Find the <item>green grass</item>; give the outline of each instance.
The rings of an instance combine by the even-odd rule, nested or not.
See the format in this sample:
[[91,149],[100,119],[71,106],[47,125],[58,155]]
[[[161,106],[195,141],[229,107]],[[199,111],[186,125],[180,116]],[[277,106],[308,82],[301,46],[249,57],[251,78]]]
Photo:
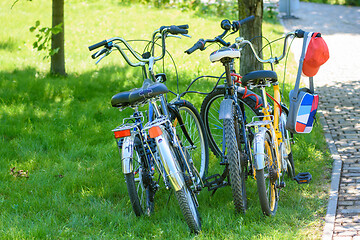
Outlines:
[[[299,136],[293,148],[297,172],[310,171],[313,175],[313,181],[308,185],[299,185],[289,181],[281,196],[278,212],[274,218],[265,217],[261,214],[254,180],[248,180],[249,211],[244,215],[236,215],[231,201],[231,191],[230,187],[218,190],[213,197],[206,189],[199,196],[203,230],[198,236],[190,235],[174,197],[167,203],[169,192],[162,188],[156,195],[156,207],[154,216],[136,218],[129,203],[118,151],[111,130],[121,123],[122,117],[127,115],[129,111],[120,112],[110,106],[110,98],[117,92],[142,85],[140,69],[129,68],[119,54],[114,53],[95,67],[86,46],[117,35],[126,39],[148,39],[153,31],[162,25],[189,23],[191,39],[168,39],[168,49],[174,56],[180,76],[180,91],[183,91],[192,78],[201,74],[219,74],[222,70],[221,64],[210,64],[208,57],[211,51],[201,52],[188,56],[182,52],[192,45],[197,39],[214,36],[220,32],[219,24],[221,19],[197,17],[188,12],[184,13],[174,9],[160,10],[138,5],[126,6],[107,1],[67,1],[65,7],[65,25],[67,78],[48,76],[49,62],[43,60],[43,55],[31,49],[35,37],[27,30],[39,19],[44,27],[50,24],[51,5],[49,1],[21,1],[10,11],[11,0],[0,2],[0,22],[4,23],[0,37],[0,213],[0,239],[132,239],[299,239],[319,239],[321,235],[329,188],[331,162],[322,133],[321,126],[317,126],[312,134]],[[264,35],[272,40],[282,35],[282,28],[277,22],[264,22]],[[168,87],[176,90],[174,68],[168,58],[164,65],[169,77]],[[215,82],[211,80],[205,80],[194,85],[194,90],[209,91]],[[289,81],[296,76],[296,67],[290,58],[287,77]],[[10,169],[28,171],[29,178],[12,176]],[[191,95],[189,99],[199,107],[203,96]],[[221,171],[217,161],[212,155],[210,165],[214,171]],[[280,43],[274,51],[281,51]],[[287,83],[286,90],[292,87]]]

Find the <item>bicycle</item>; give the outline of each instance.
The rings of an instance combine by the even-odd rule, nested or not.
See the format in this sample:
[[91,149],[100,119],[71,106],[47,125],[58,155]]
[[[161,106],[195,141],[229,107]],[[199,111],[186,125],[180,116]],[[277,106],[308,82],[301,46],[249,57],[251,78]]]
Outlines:
[[[154,211],[154,196],[160,186],[160,180],[163,179],[166,189],[174,189],[179,205],[191,232],[197,233],[201,230],[201,226],[196,195],[201,191],[208,164],[208,147],[203,124],[199,114],[194,106],[190,103],[177,97],[169,103],[164,95],[171,92],[165,85],[166,77],[165,73],[155,74],[154,66],[156,62],[162,60],[166,53],[165,38],[181,34],[185,36],[188,32],[188,25],[173,26],[163,26],[155,31],[141,56],[122,38],[117,37],[102,41],[89,47],[92,50],[103,47],[100,51],[92,55],[94,59],[101,56],[97,63],[112,52],[114,47],[131,67],[142,67],[144,80],[142,87],[119,93],[113,96],[111,100],[112,107],[121,109],[132,108],[135,112],[128,118],[124,118],[122,124],[113,130],[121,156],[123,173],[125,178],[131,204],[136,216],[149,215]],[[126,48],[138,62],[132,62],[125,52]],[[157,46],[161,47],[161,54],[157,57],[154,50]],[[148,104],[148,111],[142,111],[138,108]],[[156,42],[161,38],[161,45]],[[119,45],[124,44],[125,50]],[[147,116],[148,121],[144,120]]]
[[[217,174],[207,177],[205,181],[205,186],[214,193],[218,189],[226,186],[231,185],[234,205],[236,212],[245,212],[247,206],[245,182],[248,174],[248,164],[252,162],[250,158],[250,133],[246,133],[247,129],[244,127],[246,123],[246,117],[252,116],[263,115],[259,110],[262,103],[261,98],[253,92],[239,86],[239,77],[236,73],[234,67],[234,58],[239,57],[239,52],[232,51],[232,47],[229,52],[229,56],[221,56],[225,53],[222,49],[210,55],[210,60],[213,62],[220,60],[225,67],[225,71],[219,78],[214,88],[204,99],[201,108],[201,115],[204,122],[209,142],[210,148],[215,155],[221,158],[220,164],[225,166],[222,174]],[[185,52],[189,54],[193,53],[196,49],[205,50],[206,43],[218,43],[224,46],[230,46],[230,44],[223,39],[230,30],[233,30],[232,34],[238,31],[241,26],[247,22],[253,20],[253,15],[251,17],[238,21],[232,23],[228,20],[222,20],[221,25],[224,32],[213,39],[201,39]],[[225,74],[224,86],[218,84]],[[215,53],[220,54],[218,57]]]
[[[283,176],[282,172],[287,172],[288,176],[293,180],[295,172],[291,148],[292,137],[285,128],[287,108],[281,101],[280,92],[277,80],[277,74],[273,71],[265,70],[250,72],[241,78],[234,70],[234,59],[239,58],[243,46],[248,43],[257,59],[262,62],[271,64],[271,67],[285,57],[287,46],[287,40],[290,35],[300,37],[300,34],[290,33],[286,36],[282,56],[263,60],[259,58],[250,41],[237,37],[234,44],[222,40],[231,29],[231,34],[237,32],[241,25],[255,18],[251,16],[239,21],[222,20],[221,26],[225,31],[213,39],[201,39],[191,48],[186,51],[189,55],[197,49],[204,50],[206,43],[218,43],[226,47],[214,52],[210,56],[210,61],[215,62],[219,61],[225,66],[225,86],[215,86],[213,91],[205,97],[201,109],[201,115],[205,124],[211,149],[215,155],[220,156],[222,160],[221,164],[229,165],[230,179],[236,212],[245,212],[247,204],[245,182],[249,175],[254,177],[257,182],[260,201],[263,213],[267,215],[274,215],[277,209],[278,193],[277,189],[285,188],[285,183],[279,178]],[[208,178],[215,178],[214,181],[207,182],[209,186],[214,185],[215,189],[228,184],[223,183],[228,174],[226,167],[222,175],[217,174]],[[265,85],[253,84],[257,80],[273,84],[275,95],[274,99],[265,92]],[[271,176],[270,198],[266,195],[269,189],[265,189],[265,179]],[[249,91],[246,86],[261,88],[261,96]],[[267,100],[268,95],[274,100],[274,109],[272,109]],[[264,158],[265,138],[267,155],[273,158]],[[250,113],[252,120],[260,120],[247,123]],[[264,169],[269,173],[264,174]]]

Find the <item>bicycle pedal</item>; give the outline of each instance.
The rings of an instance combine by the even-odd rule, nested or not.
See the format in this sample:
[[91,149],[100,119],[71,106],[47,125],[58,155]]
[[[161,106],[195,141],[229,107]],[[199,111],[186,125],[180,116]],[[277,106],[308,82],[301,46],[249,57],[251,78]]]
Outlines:
[[279,189],[286,187],[286,183],[283,181],[282,181],[278,184],[276,184],[276,188],[280,188]]
[[296,180],[298,184],[302,184],[309,183],[312,179],[312,175],[308,172],[302,172],[304,173],[299,173],[298,175],[294,177],[294,180]]
[[204,183],[204,187],[207,187],[209,192],[210,191],[217,190],[217,189],[228,185],[228,183],[222,179],[220,175],[219,174],[215,174],[215,175],[210,176],[206,178],[205,177]]

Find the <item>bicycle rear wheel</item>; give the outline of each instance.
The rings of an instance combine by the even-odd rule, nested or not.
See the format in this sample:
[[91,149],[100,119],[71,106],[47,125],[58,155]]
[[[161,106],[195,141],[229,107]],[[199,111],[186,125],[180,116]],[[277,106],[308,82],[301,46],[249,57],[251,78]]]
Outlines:
[[130,173],[124,175],[129,196],[131,205],[136,216],[140,216],[144,214],[149,215],[153,212],[154,208],[154,197],[156,189],[152,180],[151,171],[147,166],[148,166],[147,160],[145,156],[142,148],[140,139],[136,138],[134,151],[133,158],[133,167],[134,171]]
[[187,132],[189,136],[193,142],[193,146],[189,141],[179,123],[178,119],[174,116],[172,121],[182,145],[188,152],[191,160],[200,175],[201,179],[205,178],[208,170],[209,158],[209,149],[206,134],[205,128],[202,120],[197,110],[190,102],[183,100],[174,103],[171,105],[175,106],[180,114]]
[[276,214],[278,203],[278,192],[276,186],[276,182],[278,178],[277,173],[277,161],[275,155],[274,149],[272,147],[270,136],[267,132],[265,135],[264,147],[265,153],[264,151],[265,157],[265,165],[264,169],[256,170],[256,177],[259,199],[262,211],[266,215],[271,216]]
[[[225,88],[219,87],[210,94],[206,96],[202,104],[201,109],[201,116],[204,123],[208,139],[210,150],[218,157],[222,156],[222,149],[224,141],[223,138],[223,123],[219,119],[219,114],[220,104],[224,98]],[[261,98],[255,95],[248,94],[250,93],[245,94],[244,89],[238,87],[237,95],[238,99],[238,103],[244,105],[245,113],[245,123],[251,121],[253,116],[259,116],[263,115],[260,110],[259,106],[262,102]]]

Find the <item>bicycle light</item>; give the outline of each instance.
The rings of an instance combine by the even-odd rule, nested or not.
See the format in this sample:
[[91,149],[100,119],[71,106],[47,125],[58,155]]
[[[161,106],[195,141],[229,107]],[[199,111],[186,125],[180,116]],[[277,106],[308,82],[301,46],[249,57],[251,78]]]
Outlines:
[[114,131],[114,135],[116,139],[126,137],[131,135],[130,129],[128,129],[124,130]]

